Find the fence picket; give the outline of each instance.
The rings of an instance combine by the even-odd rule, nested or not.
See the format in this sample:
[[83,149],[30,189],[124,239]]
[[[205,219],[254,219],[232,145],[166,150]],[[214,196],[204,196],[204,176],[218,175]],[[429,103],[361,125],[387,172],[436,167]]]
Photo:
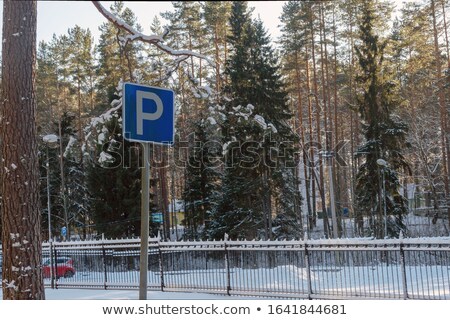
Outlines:
[[163,256],[160,244],[160,242],[158,242],[158,252],[159,262],[160,280],[160,285],[161,291],[164,291],[164,269],[163,260]]
[[227,295],[231,295],[231,282],[230,263],[229,254],[226,241],[224,241],[224,256],[225,260],[226,278],[226,289]]
[[307,295],[309,300],[313,299],[312,298],[313,291],[312,288],[311,273],[311,269],[309,253],[308,247],[307,243],[305,243],[304,248],[305,261],[307,280]]
[[407,281],[406,272],[405,255],[403,247],[404,246],[403,243],[400,243],[399,248],[400,256],[400,260],[402,276],[403,297],[404,300],[408,299],[408,294]]
[[[363,239],[339,240],[265,241],[237,241],[161,242],[157,239],[150,239],[150,256],[149,273],[151,281],[150,290],[176,291],[193,291],[260,296],[334,299],[340,298],[417,299],[450,299],[450,238],[429,238],[425,239],[399,239],[377,240]],[[61,267],[57,258],[72,260],[75,273],[72,277],[55,276],[55,288],[64,288],[84,287],[110,289],[117,288],[139,288],[139,239],[61,242],[52,242],[55,270]],[[43,243],[44,256],[49,256],[50,244]],[[45,278],[45,285],[51,287],[51,279]]]

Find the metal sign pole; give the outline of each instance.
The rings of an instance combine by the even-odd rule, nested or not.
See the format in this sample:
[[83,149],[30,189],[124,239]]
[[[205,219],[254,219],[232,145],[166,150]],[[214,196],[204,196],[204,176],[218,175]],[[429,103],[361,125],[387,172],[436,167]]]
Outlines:
[[150,174],[149,151],[149,143],[142,143],[144,156],[143,159],[143,167],[141,177],[141,240],[140,263],[140,276],[139,299],[142,300],[147,300],[147,291],[148,269],[148,256],[149,240],[148,242],[149,234],[149,184]]
[[[142,143],[144,156],[143,161],[144,163],[141,178],[142,182],[141,195],[141,238],[140,269],[139,300],[147,300],[148,255],[149,221],[149,189],[150,167],[149,161],[150,155],[150,147],[149,142],[164,144],[172,144],[174,140],[174,100],[175,94],[172,90],[133,83],[124,83],[122,100],[123,104],[122,114],[123,118],[123,137],[127,140]],[[156,111],[149,111],[156,106]]]

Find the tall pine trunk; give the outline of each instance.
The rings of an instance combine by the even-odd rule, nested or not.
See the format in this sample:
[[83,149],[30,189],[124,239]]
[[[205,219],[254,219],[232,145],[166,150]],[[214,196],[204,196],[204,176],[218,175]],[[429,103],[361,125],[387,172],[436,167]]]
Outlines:
[[215,63],[215,68],[216,68],[215,72],[216,78],[216,91],[220,93],[221,87],[221,81],[220,74],[221,76],[220,60],[220,56],[218,31],[218,26],[219,25],[215,24],[214,35],[214,43]]
[[35,116],[36,109],[35,88],[36,34],[36,1],[18,1],[4,0],[3,7],[2,84],[2,104],[0,116],[1,120],[0,133],[2,159],[1,172],[2,213],[3,293],[3,299],[45,299],[41,264],[41,230],[39,192],[39,169],[38,165]]
[[[447,64],[449,70],[450,68],[450,50],[448,36],[447,25],[447,21],[445,7],[445,1],[441,1],[442,10],[443,22],[443,26],[445,38],[446,51],[447,55]],[[449,169],[450,171],[450,168]]]
[[[357,169],[359,166],[359,159],[355,159],[354,155],[356,151],[357,146],[360,145],[359,126],[357,111],[351,109],[349,110],[350,116],[350,144],[351,160],[351,191],[352,215],[354,218],[354,227],[355,231],[359,236],[363,235],[364,224],[363,213],[357,210],[355,205],[355,190]],[[350,17],[349,29],[348,29],[350,37],[349,38],[348,48],[349,54],[349,91],[350,95],[349,100],[351,105],[354,106],[356,101],[355,97],[357,92],[356,87],[356,82],[354,81],[355,75],[355,55],[354,51],[355,41],[353,31],[353,20],[354,14],[353,8],[351,8]]]
[[446,135],[448,134],[447,129],[447,116],[445,96],[443,81],[442,76],[441,55],[439,47],[437,26],[435,4],[435,0],[431,0],[431,5],[433,21],[434,48],[435,50],[436,76],[440,114],[441,138],[442,163],[444,178],[445,195],[447,202],[447,210],[449,227],[450,225],[450,211],[449,196],[450,192],[449,187],[449,181],[447,164],[448,153],[446,139],[447,139]]
[[[298,133],[300,137],[301,141],[301,147],[304,148],[305,144],[305,131],[303,125],[303,109],[301,89],[300,69],[299,62],[298,51],[295,54],[295,61],[296,81],[295,79],[298,104],[299,131]],[[307,160],[307,156],[305,152],[302,152],[303,165],[305,180],[305,193],[307,205],[307,209],[308,217],[305,221],[309,227],[309,219],[312,215],[311,203],[310,190],[310,180],[308,177]],[[306,229],[302,231],[307,231]]]
[[311,231],[316,225],[316,200],[315,181],[313,177],[315,173],[314,172],[314,152],[312,146],[314,141],[313,130],[312,107],[310,83],[310,72],[309,59],[308,48],[309,47],[305,46],[306,58],[305,56],[306,66],[306,79],[308,98],[308,115],[309,137],[309,159],[308,163],[309,171],[309,180],[311,189],[310,194],[311,192],[312,213],[309,218],[310,220],[309,226]]
[[[316,131],[317,143],[320,150],[319,151],[322,151],[321,127],[320,102],[319,104],[317,70],[316,66],[315,39],[312,8],[311,6],[310,27],[311,25],[311,52],[313,67],[313,86],[315,102],[316,110],[315,109]],[[323,215],[324,231],[327,238],[330,234],[328,216],[325,200],[324,185],[324,178],[323,163],[322,154],[319,152],[318,159],[319,157],[319,175],[318,180],[316,176],[317,186],[319,190],[319,194],[321,199],[321,203]]]
[[[337,75],[338,71],[337,62],[337,46],[336,29],[337,31],[335,12],[336,8],[334,4],[332,13],[333,21],[333,79],[332,77],[333,85],[333,114],[331,117],[331,103],[330,106],[330,122],[333,124],[330,130],[333,132],[334,142],[331,138],[332,151],[338,152],[337,148],[340,140],[339,127],[343,130],[343,122],[341,118],[338,122],[338,92]],[[339,204],[338,209],[342,212],[344,205],[348,203],[348,198],[346,197],[347,183],[347,172],[346,168],[341,166],[336,160],[334,156],[332,159],[334,185],[337,186],[336,195],[336,204]],[[339,223],[340,227],[339,231],[339,235],[341,238],[343,234],[342,225],[342,216],[338,214]]]

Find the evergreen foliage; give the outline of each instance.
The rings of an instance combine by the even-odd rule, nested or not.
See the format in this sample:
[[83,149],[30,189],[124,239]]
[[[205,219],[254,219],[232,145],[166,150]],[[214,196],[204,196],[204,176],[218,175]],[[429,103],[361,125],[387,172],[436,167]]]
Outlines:
[[218,170],[220,163],[215,160],[220,159],[221,149],[219,150],[220,144],[214,138],[210,123],[206,120],[199,120],[194,123],[195,129],[193,139],[190,143],[189,158],[187,164],[185,173],[186,177],[185,188],[183,194],[183,198],[185,202],[185,224],[188,230],[184,238],[193,239],[203,238],[207,236],[209,221],[213,204],[214,192],[218,186],[218,179],[220,175]]
[[[403,169],[408,170],[408,165],[402,152],[404,148],[408,127],[394,112],[401,102],[398,97],[397,86],[384,66],[384,50],[387,43],[381,41],[374,31],[374,26],[376,17],[374,4],[371,0],[362,4],[362,20],[360,26],[360,34],[361,44],[355,48],[361,70],[361,72],[357,79],[362,86],[363,93],[359,98],[359,107],[365,139],[365,143],[358,148],[357,157],[363,157],[364,161],[358,170],[356,186],[356,199],[358,223],[361,228],[364,214],[370,216],[369,232],[379,238],[384,237],[397,237],[401,231],[406,230],[402,220],[408,209],[406,200],[399,192],[398,170]],[[386,160],[389,166],[383,167],[376,163],[380,159]],[[384,234],[384,223],[389,225],[388,234]],[[387,222],[385,220],[384,213],[386,205]]]
[[[126,33],[109,22],[100,26],[101,37],[95,48],[90,30],[76,26],[38,46],[36,91],[38,132],[40,136],[61,131],[62,147],[50,148],[50,184],[53,232],[57,236],[64,223],[64,192],[70,228],[82,237],[104,233],[109,237],[139,235],[140,190],[139,145],[123,141],[117,83],[128,81],[174,89],[176,96],[176,141],[173,154],[178,158],[184,151],[187,164],[180,167],[167,148],[156,147],[154,161],[164,165],[152,172],[153,211],[163,212],[165,220],[163,238],[223,239],[227,233],[231,239],[286,239],[303,237],[303,229],[313,233],[323,218],[324,232],[319,236],[331,237],[331,228],[324,213],[331,204],[330,181],[334,182],[334,194],[339,236],[346,236],[342,212],[347,211],[357,234],[384,237],[384,204],[388,215],[388,237],[394,237],[406,231],[404,219],[407,209],[405,185],[414,185],[416,206],[434,207],[433,223],[444,225],[437,211],[445,205],[447,169],[442,157],[448,152],[445,139],[448,118],[443,107],[449,93],[440,66],[448,63],[448,5],[439,0],[428,3],[407,3],[401,6],[402,14],[390,25],[388,20],[393,8],[388,1],[349,0],[341,2],[289,1],[284,4],[281,20],[281,55],[273,48],[261,21],[253,18],[247,2],[216,1],[212,2],[173,2],[173,11],[162,14],[168,23],[164,24],[157,16],[151,21],[151,33],[162,36],[165,44],[180,50],[188,49],[208,56],[212,63],[189,56],[173,56],[139,40],[125,41]],[[47,227],[45,167],[47,149],[40,138],[41,201],[44,231]],[[116,0],[109,10],[140,31],[135,14],[124,3]],[[169,203],[185,203],[177,206],[184,228],[176,234]],[[323,168],[322,151],[334,150],[332,178]],[[383,169],[375,162],[385,159],[389,166]],[[306,199],[302,209],[300,191]],[[65,177],[65,188],[63,192],[61,176]],[[154,236],[159,226],[152,225]],[[384,198],[383,179],[387,188]],[[64,162],[61,175],[60,158]],[[409,162],[414,176],[410,177]]]
[[[116,86],[119,81],[127,79],[132,80],[139,76],[139,70],[141,69],[142,59],[143,45],[138,42],[124,42],[123,39],[125,32],[116,28],[111,22],[105,22],[100,27],[101,34],[97,50],[99,57],[97,73],[98,80],[97,85],[98,99],[96,103],[106,108],[111,101],[115,99]],[[124,20],[128,24],[141,32],[141,27],[137,24],[135,14],[128,8],[124,8],[124,3],[120,1],[116,1],[111,6],[112,13]]]
[[[274,230],[281,230],[279,226],[273,224],[273,216],[277,217],[276,222],[290,223],[289,233],[284,233],[283,237],[295,237],[300,235],[300,224],[299,199],[293,172],[296,164],[292,161],[294,144],[297,140],[286,122],[291,116],[286,104],[286,92],[284,91],[276,56],[261,21],[252,21],[245,2],[233,2],[230,22],[231,30],[229,41],[232,46],[230,58],[227,62],[226,73],[230,80],[224,91],[231,101],[225,102],[225,120],[221,122],[224,147],[225,165],[223,176],[221,198],[214,210],[210,233],[212,238],[223,238],[226,232],[231,238],[257,238],[274,239]],[[293,202],[281,200],[290,197]]]
[[140,200],[141,194],[139,154],[140,150],[133,149],[131,144],[124,140],[122,146],[121,131],[121,127],[118,123],[117,117],[113,117],[105,126],[109,132],[110,140],[99,147],[102,148],[102,152],[108,153],[112,157],[105,161],[100,162],[95,159],[88,167],[87,180],[87,185],[90,192],[90,199],[92,210],[95,229],[101,234],[110,237],[139,236],[140,232]]
[[[61,136],[58,136],[58,142],[54,144],[49,144],[43,143],[40,147],[39,153],[41,184],[41,204],[44,209],[42,218],[44,226],[48,229],[47,200],[47,188],[50,188],[50,196],[51,214],[53,218],[52,225],[52,234],[61,238],[60,231],[65,224],[63,194],[67,191],[67,201],[69,225],[73,228],[80,230],[80,233],[86,235],[87,227],[90,223],[90,209],[86,200],[86,196],[88,192],[84,183],[84,179],[85,173],[80,162],[75,155],[69,151],[74,147],[68,146],[76,141],[77,133],[73,125],[75,121],[75,116],[67,112],[62,114],[60,123],[56,122],[52,123],[50,132],[59,133],[59,128],[61,125]],[[49,164],[50,186],[47,185],[47,170],[46,172],[47,159]],[[63,171],[61,174],[60,157],[61,153],[63,157]],[[64,174],[66,190],[63,191],[62,178]],[[61,146],[63,147],[62,153]]]

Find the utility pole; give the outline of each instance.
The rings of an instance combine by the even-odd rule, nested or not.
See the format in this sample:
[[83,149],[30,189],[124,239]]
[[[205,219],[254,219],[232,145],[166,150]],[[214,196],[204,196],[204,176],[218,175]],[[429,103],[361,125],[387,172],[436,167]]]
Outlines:
[[55,278],[54,271],[54,265],[52,240],[51,221],[51,209],[50,186],[50,175],[49,152],[49,144],[56,144],[58,140],[57,136],[53,134],[43,136],[43,140],[46,145],[46,155],[47,159],[46,163],[47,185],[47,205],[48,227],[49,250],[50,252],[50,270],[51,288],[54,289],[54,282]]
[[49,148],[47,143],[46,149],[46,153],[47,159],[46,163],[47,183],[47,203],[48,225],[48,239],[49,243],[50,263],[50,270],[51,288],[54,289],[54,278],[53,265],[54,267],[53,258],[52,238],[51,225],[51,209],[50,188],[50,182],[49,161]]
[[[61,189],[63,201],[63,205],[64,219],[65,225],[67,232],[67,238],[70,238],[70,233],[68,215],[68,209],[66,193],[66,188],[64,170],[64,158],[63,160],[64,155],[63,148],[62,136],[61,119],[61,115],[58,120],[59,139],[60,155],[60,159],[61,183]],[[66,240],[66,237],[64,236],[64,240]]]

